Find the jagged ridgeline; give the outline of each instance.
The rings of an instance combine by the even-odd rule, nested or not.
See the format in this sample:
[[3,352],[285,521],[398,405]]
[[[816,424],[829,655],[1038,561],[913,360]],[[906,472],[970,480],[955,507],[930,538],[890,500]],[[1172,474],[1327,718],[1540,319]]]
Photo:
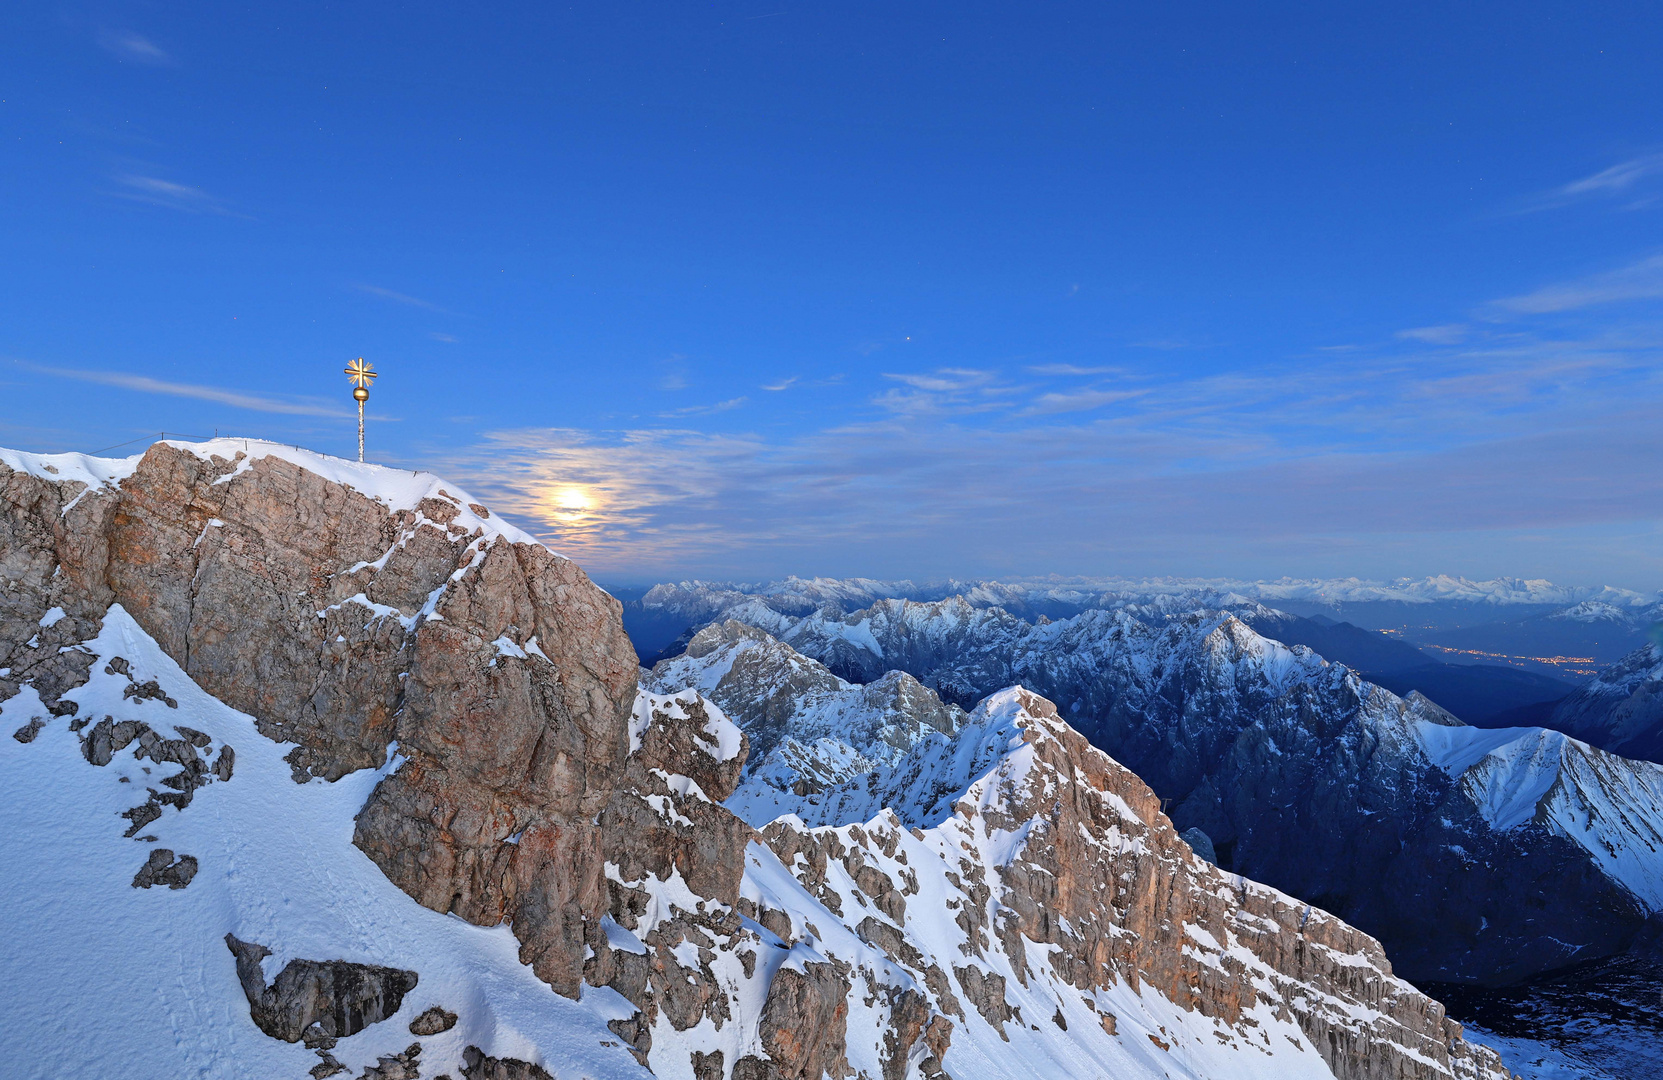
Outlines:
[[1148,786],[1073,730],[1043,696],[1003,687],[966,712],[904,675],[853,688],[742,627],[701,653],[730,652],[728,668],[656,672],[646,691],[616,603],[578,569],[441,480],[247,440],[159,444],[125,461],[0,452],[0,710],[8,882],[0,892],[0,973],[13,989],[0,1041],[16,1075],[414,1078],[680,1077],[704,1080],[1044,1077],[1504,1078],[1498,1055],[1466,1041],[1440,1005],[1395,976],[1377,942],[1318,907],[1203,862],[1177,834]]
[[[1465,725],[1417,692],[1398,696],[1302,646],[1285,646],[1248,625],[1275,625],[1280,614],[1239,596],[1201,598],[1231,607],[1194,609],[1195,596],[1029,621],[969,594],[931,601],[884,599],[843,615],[831,601],[801,616],[781,611],[757,595],[709,593],[720,619],[693,635],[684,653],[658,665],[668,681],[696,683],[737,717],[752,709],[753,687],[785,676],[732,681],[723,665],[747,627],[833,678],[841,676],[873,693],[898,677],[965,707],[1009,685],[1021,684],[1055,702],[1072,725],[1152,785],[1181,829],[1204,833],[1220,865],[1311,900],[1381,938],[1399,970],[1414,980],[1502,985],[1626,951],[1656,937],[1663,892],[1663,766],[1606,752],[1559,731],[1530,727],[1488,729]],[[1566,699],[1555,714],[1567,731],[1617,747],[1642,750],[1656,744],[1663,663],[1649,645]]]

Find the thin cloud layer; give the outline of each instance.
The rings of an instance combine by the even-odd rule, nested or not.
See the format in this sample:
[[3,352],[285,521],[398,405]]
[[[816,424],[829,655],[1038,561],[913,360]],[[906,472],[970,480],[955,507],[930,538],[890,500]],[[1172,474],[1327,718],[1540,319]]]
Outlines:
[[[1662,343],[1645,339],[1566,341],[1492,335],[1470,345],[1157,382],[1131,392],[1084,389],[1074,395],[1112,394],[1115,402],[1096,413],[1035,413],[1058,389],[1006,401],[998,410],[891,410],[887,390],[874,395],[875,418],[789,437],[657,429],[591,432],[562,429],[502,430],[448,464],[504,510],[539,525],[549,542],[598,572],[750,574],[798,571],[827,563],[881,573],[952,567],[1000,572],[1100,572],[1127,564],[1184,569],[1175,560],[1230,556],[1281,561],[1393,537],[1626,527],[1663,514],[1663,448],[1649,433],[1648,418],[1663,401],[1653,357]],[[996,373],[953,368],[895,380],[940,403],[1002,385]]]
[[129,31],[106,30],[99,34],[99,45],[119,58],[153,66],[163,66],[173,63],[172,57],[151,40],[139,34]]
[[357,292],[402,305],[420,308],[442,314],[454,316],[460,314],[432,302],[383,287],[364,283],[355,283],[350,287]]
[[265,413],[345,419],[356,415],[341,408],[318,403],[271,397],[218,387],[170,382],[129,373],[63,368],[17,362],[19,366],[36,373],[141,392],[202,400]]
[[1631,158],[1536,196],[1526,202],[1521,212],[1527,213],[1548,210],[1590,200],[1603,200],[1625,210],[1638,210],[1654,205],[1658,199],[1657,182],[1663,175],[1663,154],[1652,153]]
[[219,200],[201,188],[182,184],[153,176],[134,174],[125,174],[116,176],[114,181],[122,187],[113,193],[119,198],[189,213],[238,216]]
[[1529,315],[1552,314],[1623,301],[1663,299],[1663,254],[1644,259],[1622,268],[1573,281],[1548,286],[1530,293],[1498,301],[1493,307],[1502,312]]

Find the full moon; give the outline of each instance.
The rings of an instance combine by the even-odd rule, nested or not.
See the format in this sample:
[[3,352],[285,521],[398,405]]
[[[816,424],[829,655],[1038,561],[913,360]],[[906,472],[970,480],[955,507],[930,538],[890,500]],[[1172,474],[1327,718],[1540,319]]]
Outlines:
[[567,485],[555,489],[549,499],[557,510],[567,515],[581,514],[594,508],[594,499],[587,488],[577,485]]

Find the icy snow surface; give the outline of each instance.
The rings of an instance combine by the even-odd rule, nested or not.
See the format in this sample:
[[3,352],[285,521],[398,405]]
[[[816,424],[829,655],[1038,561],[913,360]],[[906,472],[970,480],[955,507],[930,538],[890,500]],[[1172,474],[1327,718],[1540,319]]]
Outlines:
[[[159,837],[155,845],[124,838],[121,812],[141,802],[165,769],[122,752],[105,768],[88,764],[66,718],[53,718],[30,744],[9,735],[44,710],[30,687],[0,708],[0,779],[9,813],[0,841],[9,881],[0,896],[0,986],[10,987],[0,1039],[8,1077],[107,1077],[117,1061],[123,1076],[144,1080],[191,1076],[301,1079],[319,1060],[310,1049],[269,1038],[254,1026],[223,936],[228,932],[273,950],[264,967],[270,979],[292,958],[349,960],[415,970],[421,979],[396,1015],[340,1042],[333,1052],[353,1073],[411,1044],[408,1022],[434,1003],[462,1015],[454,1030],[423,1039],[422,1075],[459,1074],[462,1049],[473,1043],[491,1054],[558,1063],[558,1074],[613,1079],[646,1075],[605,1026],[606,1019],[634,1011],[611,991],[588,991],[582,1004],[558,996],[518,961],[518,944],[507,926],[483,928],[420,907],[351,844],[354,817],[382,773],[374,770],[296,786],[282,757],[289,747],[260,737],[249,717],[227,707],[198,688],[118,606],[89,647],[100,656],[87,685],[70,693],[83,716],[141,719],[168,737],[174,724],[195,728],[236,750],[233,778],[201,788],[182,812],[170,807],[142,833]],[[184,890],[132,888],[131,881],[153,846],[197,857],[201,870]],[[135,679],[156,678],[179,705],[123,700],[126,677],[104,673],[104,662],[117,655],[129,659]]]
[[1616,757],[1561,733],[1538,728],[1482,729],[1417,721],[1414,732],[1432,763],[1459,781],[1485,821],[1502,832],[1535,821],[1586,849],[1607,874],[1624,885],[1653,911],[1663,911],[1663,791],[1663,766]]

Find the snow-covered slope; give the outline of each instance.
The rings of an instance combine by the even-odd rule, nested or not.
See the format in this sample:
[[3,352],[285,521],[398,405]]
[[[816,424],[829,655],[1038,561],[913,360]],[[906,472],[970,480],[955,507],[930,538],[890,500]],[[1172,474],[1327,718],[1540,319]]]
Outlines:
[[[121,814],[178,772],[136,755],[136,740],[96,767],[68,717],[52,717],[28,687],[0,711],[8,730],[50,717],[26,743],[10,738],[0,750],[0,774],[17,809],[6,842],[8,861],[29,888],[0,891],[8,932],[0,951],[0,979],[19,986],[46,969],[57,989],[20,998],[3,1037],[23,1076],[99,1075],[119,1060],[125,1075],[297,1076],[324,1059],[356,1072],[419,1045],[422,1070],[470,1073],[466,1049],[545,1064],[557,1075],[647,1076],[607,1025],[638,1012],[617,990],[587,985],[577,1002],[552,993],[521,960],[508,927],[484,928],[423,908],[391,884],[352,842],[353,817],[377,781],[399,765],[294,785],[282,745],[261,737],[252,720],[207,695],[117,606],[85,649],[94,659],[92,677],[76,691],[76,711],[204,737],[204,759],[234,748],[234,769],[126,839]],[[1119,794],[1101,794],[1114,822],[1096,844],[1139,876],[1174,858],[1202,877],[1200,900],[1235,914],[1194,910],[1183,932],[1203,980],[1236,984],[1231,1002],[1171,1001],[1171,986],[1140,987],[1133,967],[1101,987],[1075,987],[1038,953],[989,944],[980,924],[1017,897],[979,885],[1021,864],[1044,824],[1001,824],[1067,780],[1046,752],[1067,730],[1022,694],[1005,694],[980,710],[964,745],[975,752],[939,770],[958,795],[925,814],[930,831],[910,834],[886,812],[843,830],[776,829],[774,844],[813,852],[842,851],[833,862],[797,859],[795,876],[763,842],[748,845],[735,934],[701,946],[663,945],[654,932],[709,904],[679,879],[617,874],[620,886],[643,893],[647,910],[606,929],[609,950],[700,970],[732,997],[728,1025],[705,1020],[679,1031],[666,1008],[653,1028],[649,1061],[657,1075],[686,1075],[694,1056],[724,1052],[729,1062],[758,1047],[769,983],[787,969],[806,979],[851,981],[841,1056],[868,1075],[901,1075],[885,1042],[897,993],[944,1007],[935,1035],[950,1073],[992,1077],[1092,1071],[1123,1077],[1330,1077],[1311,1028],[1396,1040],[1444,1065],[1423,1075],[1476,1076],[1494,1073],[1488,1058],[1422,1022],[1418,994],[1390,977],[1366,939],[1291,899],[1193,863],[1162,825],[1152,833]],[[319,1051],[266,1036],[250,1021],[225,935],[271,949],[262,969],[268,981],[293,960],[335,960],[414,971],[417,981],[394,1013]],[[1357,999],[1300,996],[1259,954],[1296,918],[1312,944],[1370,972]],[[639,699],[636,746],[659,724],[685,721],[718,763],[738,754],[738,735],[718,712],[688,695]],[[149,852],[164,848],[195,867],[181,888],[129,884]],[[408,1026],[435,1005],[461,1017],[450,1030],[414,1040]],[[672,819],[703,796],[685,777],[659,812]],[[176,705],[127,692],[153,680]],[[1155,949],[1133,934],[1116,951]],[[105,932],[88,935],[89,908]],[[944,907],[973,917],[941,920]],[[927,1039],[912,1065],[930,1057]]]
[[704,628],[681,656],[661,662],[641,680],[644,688],[667,693],[690,687],[709,697],[746,729],[752,751],[743,782],[725,805],[756,826],[801,807],[801,797],[895,763],[921,738],[929,734],[951,735],[964,723],[964,710],[946,704],[910,676],[898,671],[862,685],[852,685],[756,629],[731,620]]
[[[951,701],[967,704],[1010,684],[1027,685],[1057,702],[1071,723],[1140,774],[1170,803],[1178,826],[1204,830],[1225,865],[1321,903],[1382,938],[1401,968],[1422,979],[1506,981],[1622,949],[1661,903],[1658,889],[1663,803],[1658,767],[1611,756],[1539,728],[1496,732],[1467,728],[1417,694],[1403,700],[1301,647],[1289,648],[1260,636],[1230,613],[1192,613],[1153,622],[1124,611],[1089,611],[1068,620],[1029,622],[954,597],[940,602],[884,601],[844,617],[819,613],[779,627],[786,643],[856,680],[892,667],[907,671]],[[1522,886],[1532,906],[1516,903]]]
[[[0,984],[15,989],[0,1040],[11,1076],[341,1076],[372,1080],[662,1076],[700,1080],[1108,1075],[1135,1078],[1361,1077],[1502,1079],[1496,1056],[1466,1042],[1438,1005],[1392,975],[1376,942],[1324,912],[1195,860],[1138,778],[1093,749],[1040,698],[1015,690],[963,719],[907,681],[865,713],[845,698],[865,691],[822,679],[799,718],[833,739],[853,721],[872,763],[899,771],[961,727],[968,753],[930,767],[959,797],[901,800],[920,827],[908,829],[891,813],[820,829],[782,818],[760,835],[720,805],[740,781],[749,739],[698,691],[638,695],[616,606],[575,569],[437,485],[400,493],[376,470],[240,448],[158,445],[130,468],[82,462],[72,478],[16,456],[0,472],[0,652],[0,779],[6,807]],[[729,675],[770,651],[754,638],[732,652]]]
[[1663,648],[1648,643],[1605,671],[1560,703],[1553,713],[1554,726],[1588,741],[1595,742],[1625,756],[1654,761],[1663,760]]
[[[227,933],[273,950],[263,967],[269,981],[294,959],[340,960],[412,971],[420,978],[393,1015],[341,1040],[330,1052],[354,1074],[419,1040],[423,1075],[458,1074],[470,1044],[493,1056],[559,1062],[597,1078],[645,1076],[605,1024],[628,1007],[611,991],[595,991],[580,1002],[557,996],[518,959],[519,946],[508,926],[480,927],[422,907],[398,889],[352,842],[354,818],[387,769],[358,771],[336,782],[293,783],[285,754],[292,747],[261,737],[252,719],[204,693],[118,605],[106,614],[100,634],[78,647],[93,658],[88,681],[73,691],[74,714],[55,717],[27,685],[0,709],[0,779],[8,822],[0,840],[9,874],[0,892],[0,984],[29,991],[11,994],[0,1038],[8,1075],[53,1080],[64,1077],[303,1077],[321,1058],[305,1045],[272,1039],[253,1024],[225,939]],[[192,769],[168,756],[146,758],[137,740],[95,766],[82,743],[97,727],[72,728],[75,719],[137,721],[176,745],[187,731],[205,736],[202,761],[233,752],[228,779],[211,777],[182,809],[168,805],[129,838],[130,813]],[[189,859],[194,872],[184,887],[134,887],[135,876],[162,850],[169,866]],[[434,1004],[462,1016],[450,1031],[415,1041],[407,1025]],[[176,705],[129,692],[153,680]],[[46,721],[26,743],[11,736],[37,719]]]

